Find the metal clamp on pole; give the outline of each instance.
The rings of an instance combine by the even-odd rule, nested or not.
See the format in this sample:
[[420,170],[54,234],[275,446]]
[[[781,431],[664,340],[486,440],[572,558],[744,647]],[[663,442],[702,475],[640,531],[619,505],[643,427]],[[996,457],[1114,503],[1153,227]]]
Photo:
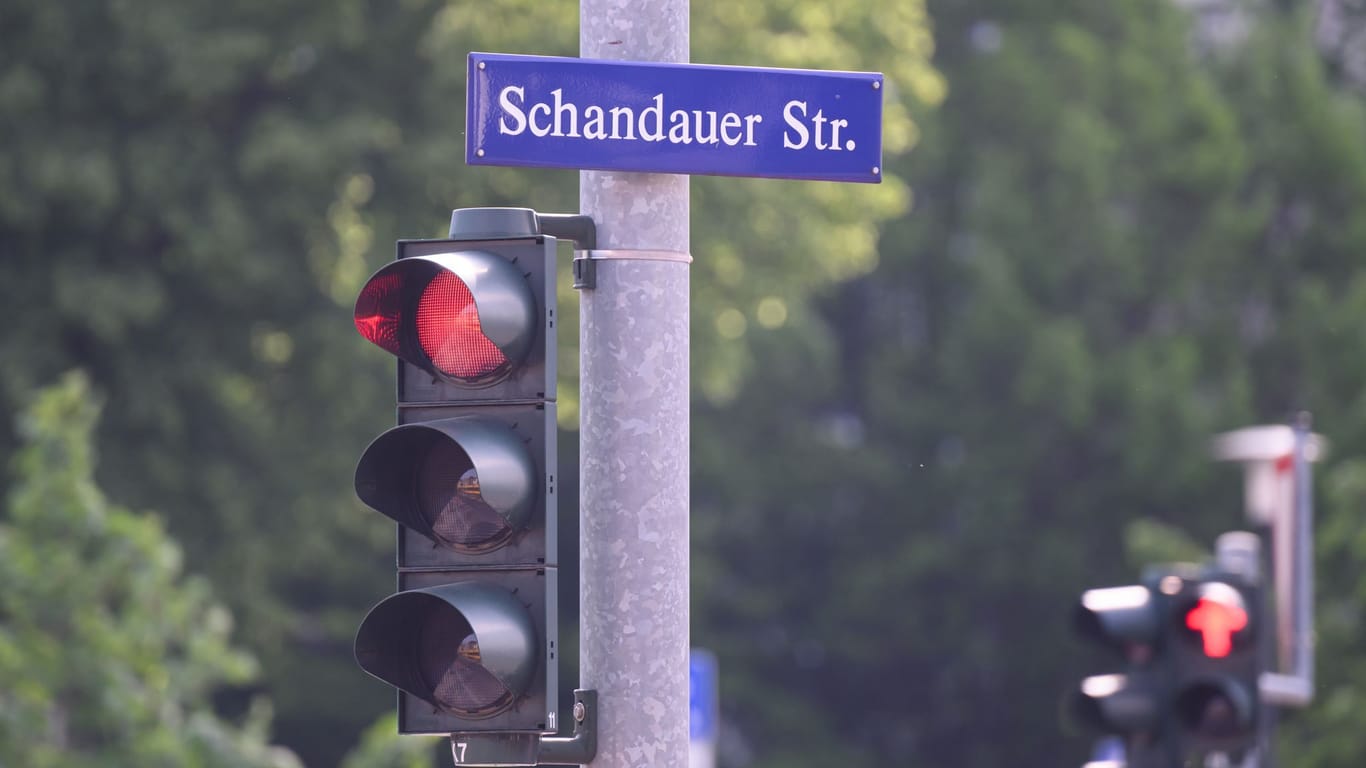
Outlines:
[[608,249],[598,250],[594,249],[576,255],[574,262],[575,288],[596,288],[596,262],[603,260],[635,260],[672,262],[690,264],[693,260],[690,253],[678,251],[645,249]]
[[543,234],[570,241],[574,243],[576,253],[573,262],[574,289],[590,289],[595,287],[595,272],[588,256],[596,247],[596,225],[591,216],[580,214],[545,214],[537,213],[538,227]]
[[572,263],[573,269],[573,288],[580,290],[596,288],[596,271],[595,266],[590,257],[591,251],[578,251],[575,256]]
[[475,768],[529,768],[533,766],[566,764],[587,765],[597,754],[597,690],[575,689],[573,710],[574,730],[572,737],[546,736],[534,733],[454,733],[450,735],[453,760],[456,766]]

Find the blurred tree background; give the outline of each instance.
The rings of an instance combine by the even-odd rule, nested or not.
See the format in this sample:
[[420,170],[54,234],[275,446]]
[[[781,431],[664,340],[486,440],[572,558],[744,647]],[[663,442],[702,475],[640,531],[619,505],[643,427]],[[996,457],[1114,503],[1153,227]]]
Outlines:
[[[1348,0],[1097,3],[1080,0],[693,1],[693,61],[886,72],[886,183],[875,186],[706,178],[693,179],[693,639],[721,656],[725,766],[890,765],[996,767],[1036,754],[1049,763],[1081,762],[1087,743],[1060,726],[1057,701],[1082,673],[1065,615],[1081,588],[1133,579],[1142,559],[1125,556],[1144,531],[1175,529],[1201,544],[1242,523],[1238,472],[1206,456],[1211,434],[1312,409],[1334,452],[1319,469],[1320,699],[1281,731],[1286,766],[1358,766],[1364,763],[1366,516],[1366,90],[1361,10]],[[393,739],[389,691],[354,668],[350,640],[365,610],[392,587],[392,528],[352,497],[351,470],[365,443],[391,423],[392,367],[348,328],[355,292],[400,236],[441,236],[451,207],[509,204],[573,212],[578,174],[463,166],[464,57],[470,50],[575,55],[578,7],[573,2],[398,0],[236,2],[7,0],[0,8],[0,284],[10,326],[0,336],[0,410],[0,456],[10,471],[0,521],[0,567],[10,591],[0,603],[0,762],[22,764],[290,765],[296,754],[306,765],[411,766],[429,762],[426,741]],[[576,334],[561,334],[562,475],[574,477]],[[571,329],[577,302],[566,278],[561,303]]]

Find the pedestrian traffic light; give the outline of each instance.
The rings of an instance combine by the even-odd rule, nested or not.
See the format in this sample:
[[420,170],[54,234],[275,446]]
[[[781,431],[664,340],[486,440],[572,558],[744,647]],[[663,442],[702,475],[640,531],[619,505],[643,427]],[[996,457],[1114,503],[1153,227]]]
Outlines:
[[1075,613],[1075,628],[1083,638],[1121,652],[1128,665],[1123,673],[1087,677],[1071,700],[1073,718],[1096,732],[1123,738],[1129,768],[1206,765],[1210,759],[1240,761],[1258,748],[1260,713],[1258,684],[1262,663],[1257,611],[1259,591],[1249,579],[1208,566],[1169,566],[1147,570],[1143,585],[1091,590],[1084,593]]
[[1238,759],[1257,746],[1260,699],[1257,685],[1261,669],[1256,609],[1258,590],[1232,574],[1208,573],[1198,578],[1170,585],[1173,610],[1167,631],[1170,635],[1175,678],[1173,689],[1173,718],[1181,736],[1183,756],[1197,760],[1217,752]]
[[1161,709],[1166,687],[1159,661],[1162,605],[1158,595],[1147,586],[1134,585],[1090,590],[1083,594],[1074,614],[1074,629],[1084,639],[1119,653],[1128,665],[1124,672],[1087,677],[1072,698],[1072,716],[1083,725],[1100,733],[1124,737],[1127,743],[1153,741],[1161,725]]
[[397,358],[397,425],[379,436],[365,449],[355,472],[355,492],[364,503],[397,523],[398,591],[372,607],[356,635],[355,652],[360,668],[398,689],[399,733],[554,732],[557,728],[557,624],[555,352],[555,238],[542,234],[535,212],[525,209],[464,209],[453,213],[449,239],[398,241],[396,258],[365,283],[355,305],[354,322],[361,335]]

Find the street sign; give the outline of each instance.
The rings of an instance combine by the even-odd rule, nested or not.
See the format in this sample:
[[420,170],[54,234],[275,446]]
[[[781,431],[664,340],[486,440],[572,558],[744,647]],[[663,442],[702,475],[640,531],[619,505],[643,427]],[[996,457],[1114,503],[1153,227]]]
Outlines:
[[719,680],[717,658],[711,651],[695,647],[690,650],[689,671],[689,768],[715,768],[716,762],[717,743],[719,735]]
[[553,57],[471,53],[468,62],[466,122],[466,160],[469,164],[761,177],[877,183],[881,181],[882,107],[883,76],[875,73],[612,61]]
[[690,653],[689,678],[690,738],[692,742],[715,742],[718,734],[718,667],[715,655],[706,649],[692,648]]

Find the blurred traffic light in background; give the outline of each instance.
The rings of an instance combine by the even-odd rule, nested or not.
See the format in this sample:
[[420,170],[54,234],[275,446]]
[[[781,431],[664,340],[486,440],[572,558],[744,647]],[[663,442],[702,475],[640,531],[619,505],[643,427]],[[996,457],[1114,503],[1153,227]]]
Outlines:
[[356,633],[355,654],[361,669],[397,688],[400,733],[551,732],[558,729],[555,384],[555,238],[542,235],[535,212],[525,209],[464,209],[453,213],[449,240],[399,240],[396,260],[376,272],[362,289],[355,306],[355,326],[362,336],[397,358],[397,426],[381,434],[365,450],[355,471],[355,492],[364,503],[397,523],[398,591],[372,608]]
[[1258,748],[1261,717],[1258,678],[1263,668],[1258,589],[1243,577],[1206,566],[1180,565],[1149,569],[1143,584],[1085,591],[1074,613],[1074,626],[1079,637],[1118,652],[1125,665],[1123,672],[1086,677],[1069,699],[1072,719],[1090,730],[1122,741],[1124,759],[1089,764],[1138,768],[1178,768],[1211,764],[1238,765]]
[[1115,652],[1124,664],[1124,671],[1086,677],[1071,698],[1072,717],[1082,725],[1097,732],[1122,738],[1129,756],[1154,749],[1163,728],[1162,715],[1168,689],[1167,670],[1160,657],[1164,606],[1161,595],[1146,584],[1087,590],[1074,611],[1074,627],[1079,637]]
[[1196,579],[1170,582],[1173,615],[1169,627],[1174,677],[1172,712],[1185,757],[1199,760],[1210,753],[1223,753],[1237,759],[1256,747],[1259,715],[1258,678],[1261,670],[1256,611],[1256,590],[1230,574],[1207,573]]

